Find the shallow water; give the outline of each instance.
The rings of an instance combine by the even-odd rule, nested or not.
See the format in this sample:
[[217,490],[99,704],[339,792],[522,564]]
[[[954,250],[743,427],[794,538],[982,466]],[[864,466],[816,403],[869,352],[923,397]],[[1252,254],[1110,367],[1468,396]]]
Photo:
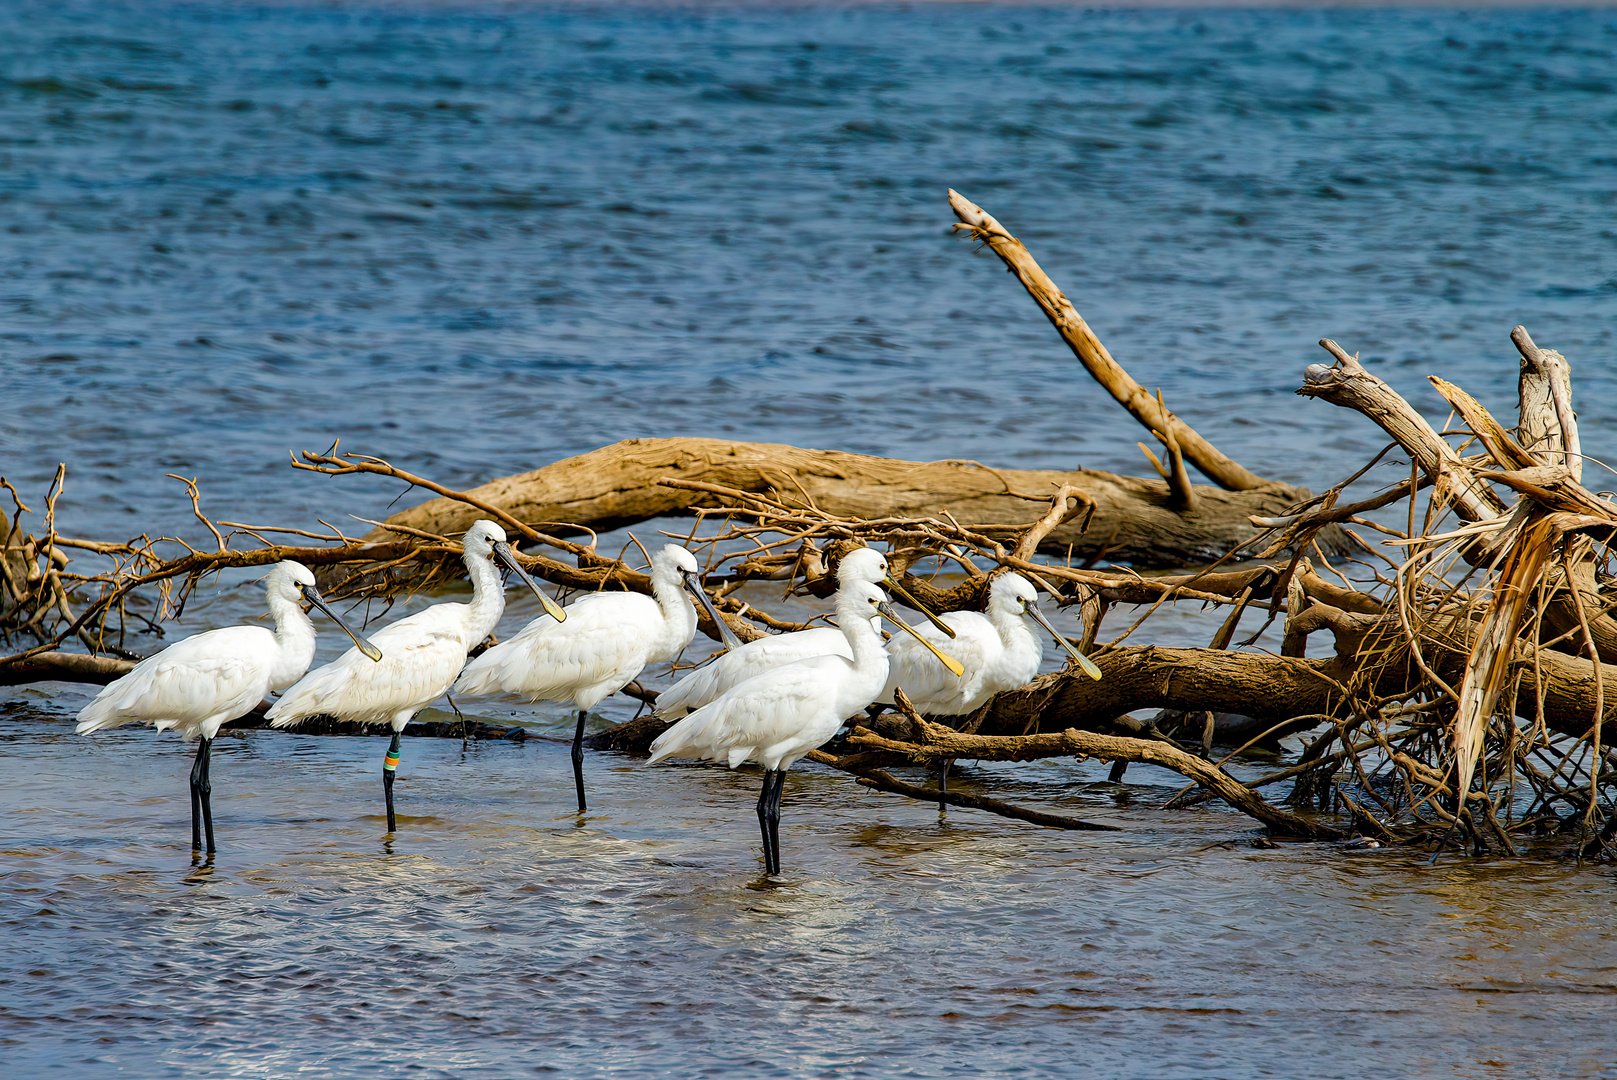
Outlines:
[[[87,535],[192,531],[189,502],[165,471],[200,476],[208,509],[229,520],[302,524],[384,514],[398,487],[293,473],[284,453],[330,445],[385,455],[450,484],[472,484],[630,436],[710,433],[906,456],[1142,472],[1135,426],[1087,383],[998,262],[949,237],[945,187],[960,188],[1025,240],[1124,364],[1222,449],[1263,474],[1323,488],[1380,448],[1363,419],[1290,394],[1331,335],[1440,419],[1423,376],[1440,372],[1510,414],[1515,322],[1572,358],[1586,449],[1610,456],[1617,259],[1617,18],[1610,12],[1097,12],[988,5],[820,10],[19,3],[0,7],[0,471],[30,497],[67,461],[66,529]],[[188,860],[185,745],[144,730],[74,737],[85,688],[47,685],[0,691],[0,1069],[8,1077],[690,1076],[1616,1077],[1614,870],[1545,861],[1442,860],[1306,844],[1253,850],[1251,822],[1224,810],[1164,811],[1179,778],[1136,765],[1119,788],[1094,764],[968,767],[958,783],[1125,829],[1062,834],[878,795],[809,765],[792,772],[784,801],[782,884],[760,885],[753,773],[589,755],[592,814],[573,819],[564,744],[408,740],[400,783],[401,832],[384,841],[376,772],[384,742],[253,731],[220,739],[213,778],[222,852],[210,868]],[[239,575],[197,597],[173,634],[254,616],[262,600]],[[563,736],[567,710],[490,701],[471,715]],[[1152,618],[1152,641],[1204,643],[1212,628],[1190,609]],[[535,613],[514,593],[505,632]],[[612,698],[597,727],[632,714]]]
[[1617,982],[1609,925],[1612,872],[1553,864],[1448,860],[1433,869],[1406,854],[1297,845],[1254,851],[1250,823],[1224,812],[1154,812],[1175,778],[1136,768],[1126,806],[1095,765],[969,770],[968,786],[1129,828],[1119,833],[1058,833],[955,812],[940,826],[932,808],[872,794],[812,767],[790,774],[783,822],[784,879],[761,885],[753,817],[756,776],[701,766],[645,768],[616,754],[591,755],[588,768],[598,807],[580,824],[572,817],[565,745],[409,740],[400,784],[401,832],[384,843],[374,774],[379,741],[258,732],[219,741],[213,777],[223,851],[210,869],[190,868],[181,788],[187,748],[143,732],[80,740],[65,722],[6,731],[3,1029],[11,1075],[270,1076],[668,1075],[1043,1076],[1612,1076],[1610,1006]]

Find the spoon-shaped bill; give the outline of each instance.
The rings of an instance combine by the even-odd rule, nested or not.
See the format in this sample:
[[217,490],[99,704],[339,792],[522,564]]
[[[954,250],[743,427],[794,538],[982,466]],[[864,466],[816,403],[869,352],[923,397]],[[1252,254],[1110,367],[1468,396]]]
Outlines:
[[727,649],[738,649],[743,643],[720,615],[712,601],[705,591],[698,575],[686,572],[684,576],[685,585],[693,597],[715,624]]
[[1027,612],[1066,650],[1088,676],[1095,680],[1102,679],[1102,671],[1088,658],[1073,646],[1069,640],[1054,628],[1037,605],[1029,602],[1026,606]]
[[352,640],[357,648],[373,662],[381,662],[383,653],[372,643],[349,626],[346,621],[329,606],[313,585],[301,585],[300,590],[305,599],[321,611],[341,628]]
[[888,576],[883,579],[881,584],[904,600],[908,604],[923,614],[931,623],[948,637],[952,639],[956,636],[955,631],[919,602],[906,590],[901,587],[892,577]]
[[938,658],[941,663],[957,677],[963,675],[964,671],[963,665],[957,660],[941,651],[918,632],[899,617],[896,611],[889,603],[883,602],[876,607],[880,613],[899,628],[909,633]]
[[530,588],[540,601],[546,613],[559,622],[565,621],[566,615],[564,609],[548,596],[521,566],[508,542],[497,542],[491,547],[497,560],[516,574]]

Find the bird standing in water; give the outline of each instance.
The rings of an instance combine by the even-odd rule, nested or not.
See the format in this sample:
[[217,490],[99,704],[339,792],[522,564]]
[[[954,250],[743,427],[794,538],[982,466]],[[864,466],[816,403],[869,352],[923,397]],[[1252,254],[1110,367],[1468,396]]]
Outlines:
[[275,564],[265,580],[269,610],[276,629],[244,625],[221,628],[182,639],[136,665],[132,670],[103,689],[78,715],[77,733],[85,734],[138,722],[151,723],[159,730],[177,729],[185,740],[200,739],[190,778],[193,850],[205,850],[216,851],[211,806],[211,745],[223,723],[249,713],[269,693],[292,685],[308,668],[315,654],[316,630],[302,606],[305,601],[319,608],[352,638],[369,663],[380,660],[383,654],[357,634],[320,598],[313,573],[300,563],[285,561]]
[[370,663],[357,649],[310,673],[288,690],[267,714],[274,728],[287,728],[313,717],[327,715],[364,724],[391,724],[393,734],[384,761],[383,774],[388,833],[396,830],[393,789],[402,733],[412,716],[447,690],[465,663],[467,653],[491,632],[504,612],[505,598],[500,573],[493,564],[497,560],[529,586],[555,620],[566,615],[521,568],[499,524],[478,519],[463,536],[463,558],[473,585],[471,603],[441,603],[385,626],[371,636],[385,656],[381,663]]
[[578,713],[571,753],[578,809],[582,815],[587,809],[582,767],[582,739],[588,710],[636,678],[646,666],[671,661],[692,641],[698,621],[694,608],[682,593],[688,591],[716,624],[729,646],[740,645],[702,588],[696,558],[683,547],[669,543],[651,560],[652,597],[630,592],[604,592],[585,596],[568,606],[565,624],[543,616],[529,623],[513,637],[493,647],[468,664],[455,685],[455,693],[472,697],[503,693],[521,694],[531,701],[570,701]]
[[[892,609],[879,587],[867,581],[852,581],[838,592],[836,616],[852,656],[820,655],[769,670],[745,680],[682,719],[652,743],[650,764],[674,755],[725,762],[731,769],[746,761],[756,761],[766,770],[757,808],[768,875],[780,874],[779,830],[780,802],[786,772],[795,761],[833,737],[848,716],[856,715],[871,704],[887,680],[888,658],[874,618],[882,614],[902,629],[915,633]],[[960,665],[928,644],[939,660],[959,675]]]

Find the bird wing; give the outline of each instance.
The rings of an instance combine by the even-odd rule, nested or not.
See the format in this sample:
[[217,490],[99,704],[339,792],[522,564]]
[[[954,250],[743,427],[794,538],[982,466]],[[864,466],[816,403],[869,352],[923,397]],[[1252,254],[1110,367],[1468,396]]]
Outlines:
[[578,700],[584,709],[631,681],[642,669],[664,619],[656,601],[639,594],[611,593],[588,596],[568,607],[566,621],[559,623],[546,615],[532,621],[508,641],[500,643],[470,662],[455,685],[455,693],[478,697],[503,692],[524,694],[531,700]]
[[708,704],[690,713],[652,743],[650,764],[674,756],[727,761],[733,767],[746,760],[758,760],[771,767],[781,758],[795,759],[833,736],[844,720],[837,707],[837,682],[853,665],[844,657],[824,655],[782,666],[744,681]]
[[368,636],[384,657],[377,663],[353,647],[334,661],[310,672],[284,693],[267,714],[273,728],[287,727],[312,716],[329,715],[362,723],[389,723],[402,713],[413,713],[445,692],[464,664],[467,650],[463,628],[455,612],[442,609],[465,607],[444,603],[387,626]]
[[958,660],[966,671],[963,676],[955,676],[913,637],[900,631],[888,646],[889,668],[887,683],[877,700],[891,704],[894,688],[902,688],[919,712],[950,716],[972,696],[986,666],[1000,649],[998,635],[986,617],[972,612],[948,612],[941,617],[957,634],[952,640],[930,624],[917,627],[917,632],[942,651]]
[[221,722],[247,713],[264,698],[279,646],[271,632],[263,627],[236,626],[207,632],[184,639],[137,664],[130,672],[106,687],[78,715],[78,733],[109,729],[136,721],[181,728],[189,739],[196,736],[204,724],[218,716]]
[[833,627],[818,627],[813,629],[771,636],[748,642],[685,676],[657,696],[657,716],[675,718],[711,702],[730,689],[759,674],[798,661],[821,655],[838,655],[851,658],[852,652],[843,631]]

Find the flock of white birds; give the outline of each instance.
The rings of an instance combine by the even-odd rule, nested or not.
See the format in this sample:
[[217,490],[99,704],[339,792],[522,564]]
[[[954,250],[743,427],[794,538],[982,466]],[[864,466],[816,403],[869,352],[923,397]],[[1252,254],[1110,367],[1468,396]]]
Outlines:
[[[208,768],[212,742],[224,722],[249,712],[273,691],[281,694],[266,716],[281,729],[320,716],[393,728],[382,771],[389,833],[397,829],[393,791],[402,734],[414,714],[450,690],[466,698],[502,694],[570,703],[578,712],[571,754],[579,814],[586,810],[581,741],[589,710],[651,666],[672,662],[692,640],[699,622],[692,598],[718,626],[727,650],[658,696],[658,716],[679,719],[652,744],[652,764],[672,756],[762,766],[765,778],[757,807],[767,874],[780,873],[779,808],[785,773],[793,763],[834,736],[844,720],[902,689],[922,714],[960,716],[1035,677],[1043,647],[1024,620],[1030,615],[1095,679],[1101,673],[1043,618],[1032,586],[1018,574],[1000,574],[991,587],[987,613],[949,612],[922,630],[911,627],[888,605],[882,586],[899,591],[880,552],[866,547],[850,552],[838,565],[837,624],[740,643],[703,591],[698,563],[688,549],[669,543],[651,559],[652,596],[622,592],[590,594],[562,609],[523,571],[499,524],[479,519],[463,536],[463,557],[473,586],[470,603],[439,603],[362,637],[324,603],[309,569],[295,562],[276,563],[265,580],[274,628],[229,626],[184,639],[145,660],[100,693],[78,716],[79,734],[144,722],[200,741],[190,778],[193,850],[215,851]],[[546,612],[468,663],[466,656],[494,630],[506,607],[500,565],[533,590]],[[310,672],[316,631],[302,603],[316,605],[354,640],[354,649]],[[883,616],[907,634],[885,644],[880,627]]]

